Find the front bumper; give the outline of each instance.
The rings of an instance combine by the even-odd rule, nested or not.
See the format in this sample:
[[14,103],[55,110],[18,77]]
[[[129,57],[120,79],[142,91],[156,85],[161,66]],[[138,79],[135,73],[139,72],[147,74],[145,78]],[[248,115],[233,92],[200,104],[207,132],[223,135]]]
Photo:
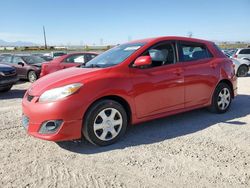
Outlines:
[[18,83],[19,78],[16,76],[14,77],[1,77],[0,82],[0,88],[3,87],[9,86],[10,85],[14,85],[17,81]]
[[[22,102],[23,112],[23,116],[22,121],[23,125],[27,131],[28,134],[41,139],[52,141],[60,141],[73,140],[81,138],[82,134],[81,132],[82,128],[82,109],[77,105],[80,103],[75,103],[70,100],[63,100],[55,102],[47,103],[38,103],[38,97],[30,97],[26,93]],[[42,124],[46,121],[54,120],[58,120],[58,119],[62,120],[62,124],[60,126],[55,132],[47,134],[41,134],[39,131]]]

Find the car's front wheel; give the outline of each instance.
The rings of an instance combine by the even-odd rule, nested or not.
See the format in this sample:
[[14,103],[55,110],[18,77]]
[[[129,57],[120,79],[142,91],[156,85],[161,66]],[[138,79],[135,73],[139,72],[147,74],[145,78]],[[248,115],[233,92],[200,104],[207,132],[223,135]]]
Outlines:
[[29,82],[33,83],[34,82],[38,79],[38,77],[35,72],[36,71],[29,71],[28,74],[28,78]]
[[115,101],[111,100],[101,100],[94,104],[88,111],[84,119],[83,128],[83,134],[86,139],[92,143],[96,145],[102,146],[109,145],[115,142],[125,133],[127,126],[128,123],[127,118],[128,120],[127,114],[125,110],[121,104]]
[[213,112],[218,113],[225,113],[229,108],[231,104],[232,96],[232,91],[228,84],[224,83],[220,83],[216,88],[213,95],[212,103],[209,109]]

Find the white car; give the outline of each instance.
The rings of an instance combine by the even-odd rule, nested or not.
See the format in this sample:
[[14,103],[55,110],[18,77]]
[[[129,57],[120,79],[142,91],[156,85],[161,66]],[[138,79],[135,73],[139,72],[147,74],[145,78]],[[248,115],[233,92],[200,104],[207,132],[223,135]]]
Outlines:
[[240,59],[242,59],[250,61],[250,48],[241,48],[237,49],[233,56],[233,58]]
[[248,75],[250,65],[250,61],[249,61],[245,59],[241,59],[232,57],[231,55],[223,51],[222,51],[228,58],[232,59],[233,62],[235,66],[235,70],[237,77],[244,77]]
[[248,75],[250,65],[250,61],[242,59],[230,58],[232,59],[235,66],[235,69],[237,77],[244,77]]

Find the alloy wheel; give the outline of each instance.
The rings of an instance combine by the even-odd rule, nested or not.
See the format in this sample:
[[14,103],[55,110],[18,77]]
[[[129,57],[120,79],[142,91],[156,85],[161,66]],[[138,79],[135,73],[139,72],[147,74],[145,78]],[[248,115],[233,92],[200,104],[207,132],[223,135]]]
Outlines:
[[108,141],[114,139],[120,132],[122,127],[123,121],[121,113],[118,110],[114,108],[106,108],[99,112],[94,121],[94,132],[97,137],[101,140],[104,141]]
[[220,91],[217,103],[220,110],[224,110],[228,108],[230,104],[231,100],[231,96],[230,92],[228,88],[224,88]]

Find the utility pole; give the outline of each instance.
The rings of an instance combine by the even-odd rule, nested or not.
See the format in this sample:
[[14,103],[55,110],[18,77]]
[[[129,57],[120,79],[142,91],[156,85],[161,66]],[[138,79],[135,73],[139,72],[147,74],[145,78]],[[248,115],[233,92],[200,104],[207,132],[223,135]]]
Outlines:
[[43,25],[43,29],[44,39],[45,49],[47,49],[46,35],[45,31],[45,27]]

